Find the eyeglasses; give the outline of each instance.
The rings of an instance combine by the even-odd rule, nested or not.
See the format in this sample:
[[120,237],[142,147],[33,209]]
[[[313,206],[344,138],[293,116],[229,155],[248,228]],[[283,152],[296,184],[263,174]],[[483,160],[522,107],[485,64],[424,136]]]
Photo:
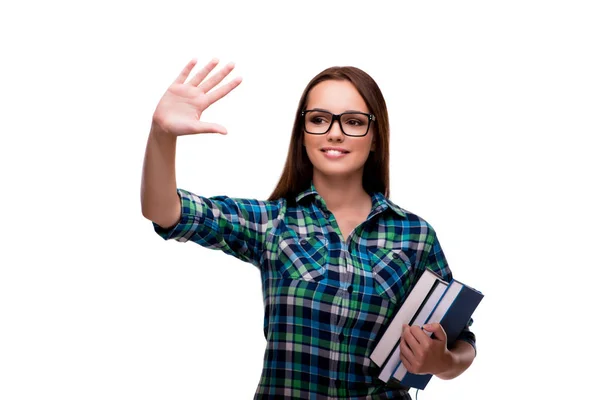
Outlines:
[[370,127],[371,121],[375,121],[375,117],[373,114],[358,112],[346,112],[339,114],[333,114],[329,112],[320,110],[306,110],[301,113],[303,120],[304,130],[310,134],[321,135],[326,133],[331,129],[333,122],[337,120],[343,133],[348,136],[357,137],[366,136]]

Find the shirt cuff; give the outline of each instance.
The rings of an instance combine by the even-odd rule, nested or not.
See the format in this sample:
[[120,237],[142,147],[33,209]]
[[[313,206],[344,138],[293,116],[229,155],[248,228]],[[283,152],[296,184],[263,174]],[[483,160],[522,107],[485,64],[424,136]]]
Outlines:
[[475,351],[475,355],[477,355],[477,351],[476,344],[475,336],[472,332],[468,330],[464,330],[464,331],[460,333],[457,339],[458,340],[460,340],[464,341],[468,343],[473,347]]
[[179,220],[175,225],[169,228],[164,228],[152,221],[152,224],[155,232],[165,240],[174,239],[180,242],[187,242],[191,238],[200,222],[202,214],[200,205],[195,202],[190,193],[182,189],[177,189],[177,193],[179,197],[181,205],[181,212]]

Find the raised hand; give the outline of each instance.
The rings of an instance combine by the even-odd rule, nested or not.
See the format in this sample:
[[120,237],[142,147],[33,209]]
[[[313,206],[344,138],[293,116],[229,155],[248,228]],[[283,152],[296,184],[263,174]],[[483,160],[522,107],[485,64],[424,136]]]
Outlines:
[[214,133],[227,134],[227,130],[221,125],[214,123],[208,123],[200,120],[203,112],[212,104],[222,98],[241,83],[241,77],[237,77],[221,87],[214,89],[234,68],[233,62],[228,64],[208,79],[204,80],[219,62],[216,58],[211,61],[186,83],[185,81],[196,64],[196,60],[192,59],[169,87],[159,102],[153,115],[152,125],[168,135],[177,136],[204,133]]

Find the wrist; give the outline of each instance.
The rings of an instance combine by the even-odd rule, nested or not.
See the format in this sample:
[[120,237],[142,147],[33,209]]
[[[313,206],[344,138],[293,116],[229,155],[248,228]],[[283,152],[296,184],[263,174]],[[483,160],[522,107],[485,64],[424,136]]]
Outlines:
[[169,132],[162,128],[157,122],[153,120],[151,126],[150,131],[150,135],[157,140],[161,141],[167,139],[175,140],[177,136],[170,135]]
[[442,359],[442,367],[440,372],[436,376],[442,379],[450,379],[456,366],[458,362],[458,359],[456,354],[450,350],[446,350]]

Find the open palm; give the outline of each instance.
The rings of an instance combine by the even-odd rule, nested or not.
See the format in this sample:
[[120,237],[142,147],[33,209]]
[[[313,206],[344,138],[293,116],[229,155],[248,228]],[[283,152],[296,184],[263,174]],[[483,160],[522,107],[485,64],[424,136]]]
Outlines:
[[185,82],[196,63],[196,60],[191,60],[167,90],[156,107],[153,117],[153,122],[166,133],[174,136],[178,136],[202,133],[216,133],[227,134],[226,129],[222,125],[201,121],[201,116],[204,110],[227,94],[241,83],[241,78],[239,77],[216,89],[212,89],[223,80],[235,67],[231,62],[207,80],[206,78],[219,62],[214,58],[188,82]]

